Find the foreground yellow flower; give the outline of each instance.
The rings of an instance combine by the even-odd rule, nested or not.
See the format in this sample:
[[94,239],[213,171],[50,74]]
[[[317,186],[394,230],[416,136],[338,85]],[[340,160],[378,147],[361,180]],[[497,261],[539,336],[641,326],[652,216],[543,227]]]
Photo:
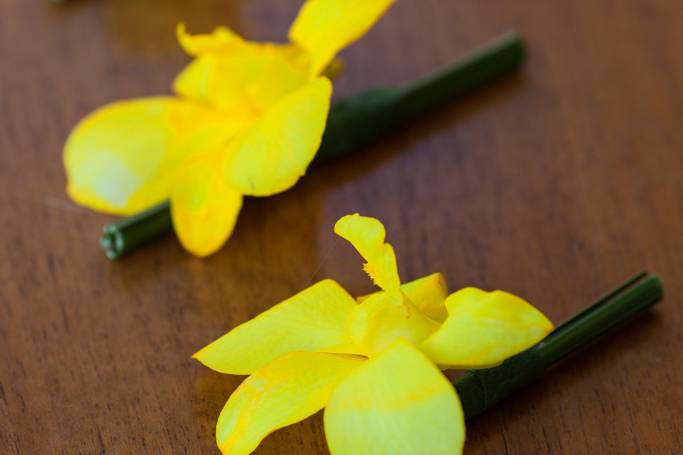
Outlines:
[[554,328],[546,317],[522,299],[502,291],[487,292],[473,288],[466,288],[449,295],[443,277],[436,273],[405,284],[400,283],[393,247],[385,241],[385,229],[377,219],[355,215],[344,216],[336,223],[335,232],[350,242],[366,260],[365,270],[382,290],[354,300],[335,280],[323,280],[234,329],[193,356],[210,368],[227,374],[250,375],[233,393],[219,416],[216,431],[217,445],[224,454],[238,455],[251,453],[264,437],[275,430],[302,420],[325,408],[324,421],[329,450],[336,455],[461,454],[465,438],[464,418],[460,403],[453,387],[440,370],[448,368],[480,368],[493,366],[537,343]]
[[182,25],[178,27],[178,38],[183,47],[194,59],[173,82],[177,97],[156,97],[117,102],[98,109],[81,121],[71,134],[65,146],[64,161],[68,179],[67,191],[75,201],[96,210],[121,215],[131,215],[170,198],[175,232],[186,249],[198,256],[210,255],[223,245],[233,230],[244,196],[266,196],[282,192],[294,185],[305,172],[319,146],[329,110],[332,86],[322,72],[330,66],[337,52],[360,37],[381,17],[394,0],[307,0],[289,31],[290,44],[248,42],[221,26],[209,35],[189,36]]

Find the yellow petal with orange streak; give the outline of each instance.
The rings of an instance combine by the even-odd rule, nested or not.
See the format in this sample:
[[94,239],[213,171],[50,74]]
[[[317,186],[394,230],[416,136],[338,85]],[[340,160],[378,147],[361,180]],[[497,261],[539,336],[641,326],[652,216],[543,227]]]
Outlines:
[[399,341],[378,356],[370,359],[339,385],[332,395],[324,413],[325,431],[331,455],[356,455],[361,454],[384,455],[441,455],[456,455],[461,453],[465,437],[464,417],[460,402],[451,383],[447,380],[435,365],[415,347],[404,341]]
[[243,382],[229,398],[219,417],[216,428],[217,443],[222,453],[232,455],[245,455],[252,452],[265,437],[275,430],[300,421],[317,412],[325,406],[332,392],[340,382],[354,372],[366,360],[358,357],[323,353],[296,352],[284,355],[256,371]]

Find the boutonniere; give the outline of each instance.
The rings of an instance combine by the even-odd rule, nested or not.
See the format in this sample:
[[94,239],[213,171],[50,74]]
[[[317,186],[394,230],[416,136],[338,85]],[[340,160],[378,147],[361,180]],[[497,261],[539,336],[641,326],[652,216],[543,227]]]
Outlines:
[[449,294],[443,276],[437,273],[404,284],[400,281],[393,247],[385,239],[385,228],[377,219],[357,215],[344,216],[336,223],[335,232],[350,242],[366,261],[364,269],[380,289],[377,293],[355,299],[333,280],[323,280],[237,327],[195,354],[197,360],[219,372],[249,376],[233,393],[219,416],[216,429],[217,444],[224,454],[250,454],[271,431],[302,420],[324,408],[325,433],[331,453],[339,455],[421,453],[460,454],[465,438],[464,414],[457,393],[441,370],[452,368],[489,368],[534,345],[553,329],[552,323],[540,312],[521,298],[503,291],[488,292],[474,288],[466,288]]
[[169,198],[173,225],[182,245],[196,256],[206,256],[220,248],[232,233],[244,196],[269,196],[291,188],[305,172],[320,144],[328,114],[333,85],[324,73],[338,51],[359,38],[376,22],[394,1],[387,0],[339,1],[335,0],[309,0],[304,5],[289,31],[290,44],[248,42],[222,26],[209,35],[190,36],[181,25],[178,30],[180,44],[194,59],[174,81],[174,97],[164,96],[117,102],[97,110],[81,121],[71,134],[65,146],[64,159],[68,180],[68,193],[77,202],[96,210],[119,215],[131,215]]
[[525,57],[524,39],[515,32],[505,33],[435,72],[404,86],[373,87],[330,105],[331,80],[343,66],[334,57],[339,50],[361,37],[392,4],[392,0],[339,1],[335,0],[307,0],[289,31],[289,44],[249,42],[223,26],[206,35],[190,35],[182,24],[177,27],[178,42],[193,59],[172,84],[176,96],[160,96],[116,102],[100,108],[82,120],[71,133],[64,150],[68,194],[77,202],[98,211],[127,217],[107,225],[100,242],[108,258],[115,259],[174,229],[184,247],[197,256],[206,256],[218,250],[232,233],[245,196],[266,196],[282,192],[296,183],[314,159],[318,164],[354,152],[452,99],[517,68]]

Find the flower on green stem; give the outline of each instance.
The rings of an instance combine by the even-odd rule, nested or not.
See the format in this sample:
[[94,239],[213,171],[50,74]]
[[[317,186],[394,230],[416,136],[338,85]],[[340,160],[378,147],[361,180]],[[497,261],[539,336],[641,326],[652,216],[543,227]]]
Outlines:
[[343,216],[335,226],[335,232],[350,242],[366,261],[364,268],[381,291],[355,299],[333,280],[322,280],[234,329],[196,353],[195,358],[212,369],[228,374],[249,375],[230,397],[218,418],[215,437],[222,453],[234,455],[249,454],[272,431],[305,419],[324,408],[324,423],[329,450],[336,455],[461,454],[465,438],[464,416],[457,394],[441,370],[451,368],[483,368],[493,366],[537,343],[553,329],[551,322],[540,312],[520,298],[502,291],[487,292],[474,288],[465,288],[449,295],[443,277],[437,273],[401,285],[393,247],[385,241],[385,228],[377,219],[355,215]]
[[193,36],[186,33],[184,26],[178,26],[178,37],[182,46],[194,59],[178,76],[174,83],[175,96],[161,96],[116,102],[100,108],[82,120],[71,134],[65,146],[64,161],[68,179],[67,192],[77,202],[96,210],[119,215],[131,215],[170,198],[174,228],[183,246],[197,256],[206,256],[218,250],[230,236],[241,208],[243,196],[268,196],[290,189],[305,172],[320,144],[328,113],[332,88],[324,70],[330,67],[337,52],[360,37],[381,17],[394,0],[307,0],[290,30],[288,44],[247,42],[225,27],[219,27],[212,34]]

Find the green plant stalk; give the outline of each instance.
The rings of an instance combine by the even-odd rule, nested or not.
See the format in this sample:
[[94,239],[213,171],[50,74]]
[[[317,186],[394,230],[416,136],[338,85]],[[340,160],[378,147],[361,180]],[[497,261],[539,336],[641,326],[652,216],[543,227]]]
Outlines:
[[[327,125],[320,147],[314,159],[314,165],[341,157],[379,139],[396,128],[501,75],[515,70],[525,58],[525,48],[523,39],[517,32],[508,32],[463,57],[444,69],[405,87],[383,87],[368,90],[334,104],[329,113]],[[169,202],[164,202],[140,213],[105,226],[100,242],[108,258],[115,259],[172,230],[172,224]]]
[[480,370],[472,370],[454,384],[461,401],[466,418],[478,415],[512,394],[518,389],[534,381],[548,369],[569,355],[579,350],[619,325],[633,318],[659,301],[662,296],[662,283],[657,275],[648,276],[644,271],[628,281],[558,327],[543,340],[531,348],[507,360],[497,367]]

